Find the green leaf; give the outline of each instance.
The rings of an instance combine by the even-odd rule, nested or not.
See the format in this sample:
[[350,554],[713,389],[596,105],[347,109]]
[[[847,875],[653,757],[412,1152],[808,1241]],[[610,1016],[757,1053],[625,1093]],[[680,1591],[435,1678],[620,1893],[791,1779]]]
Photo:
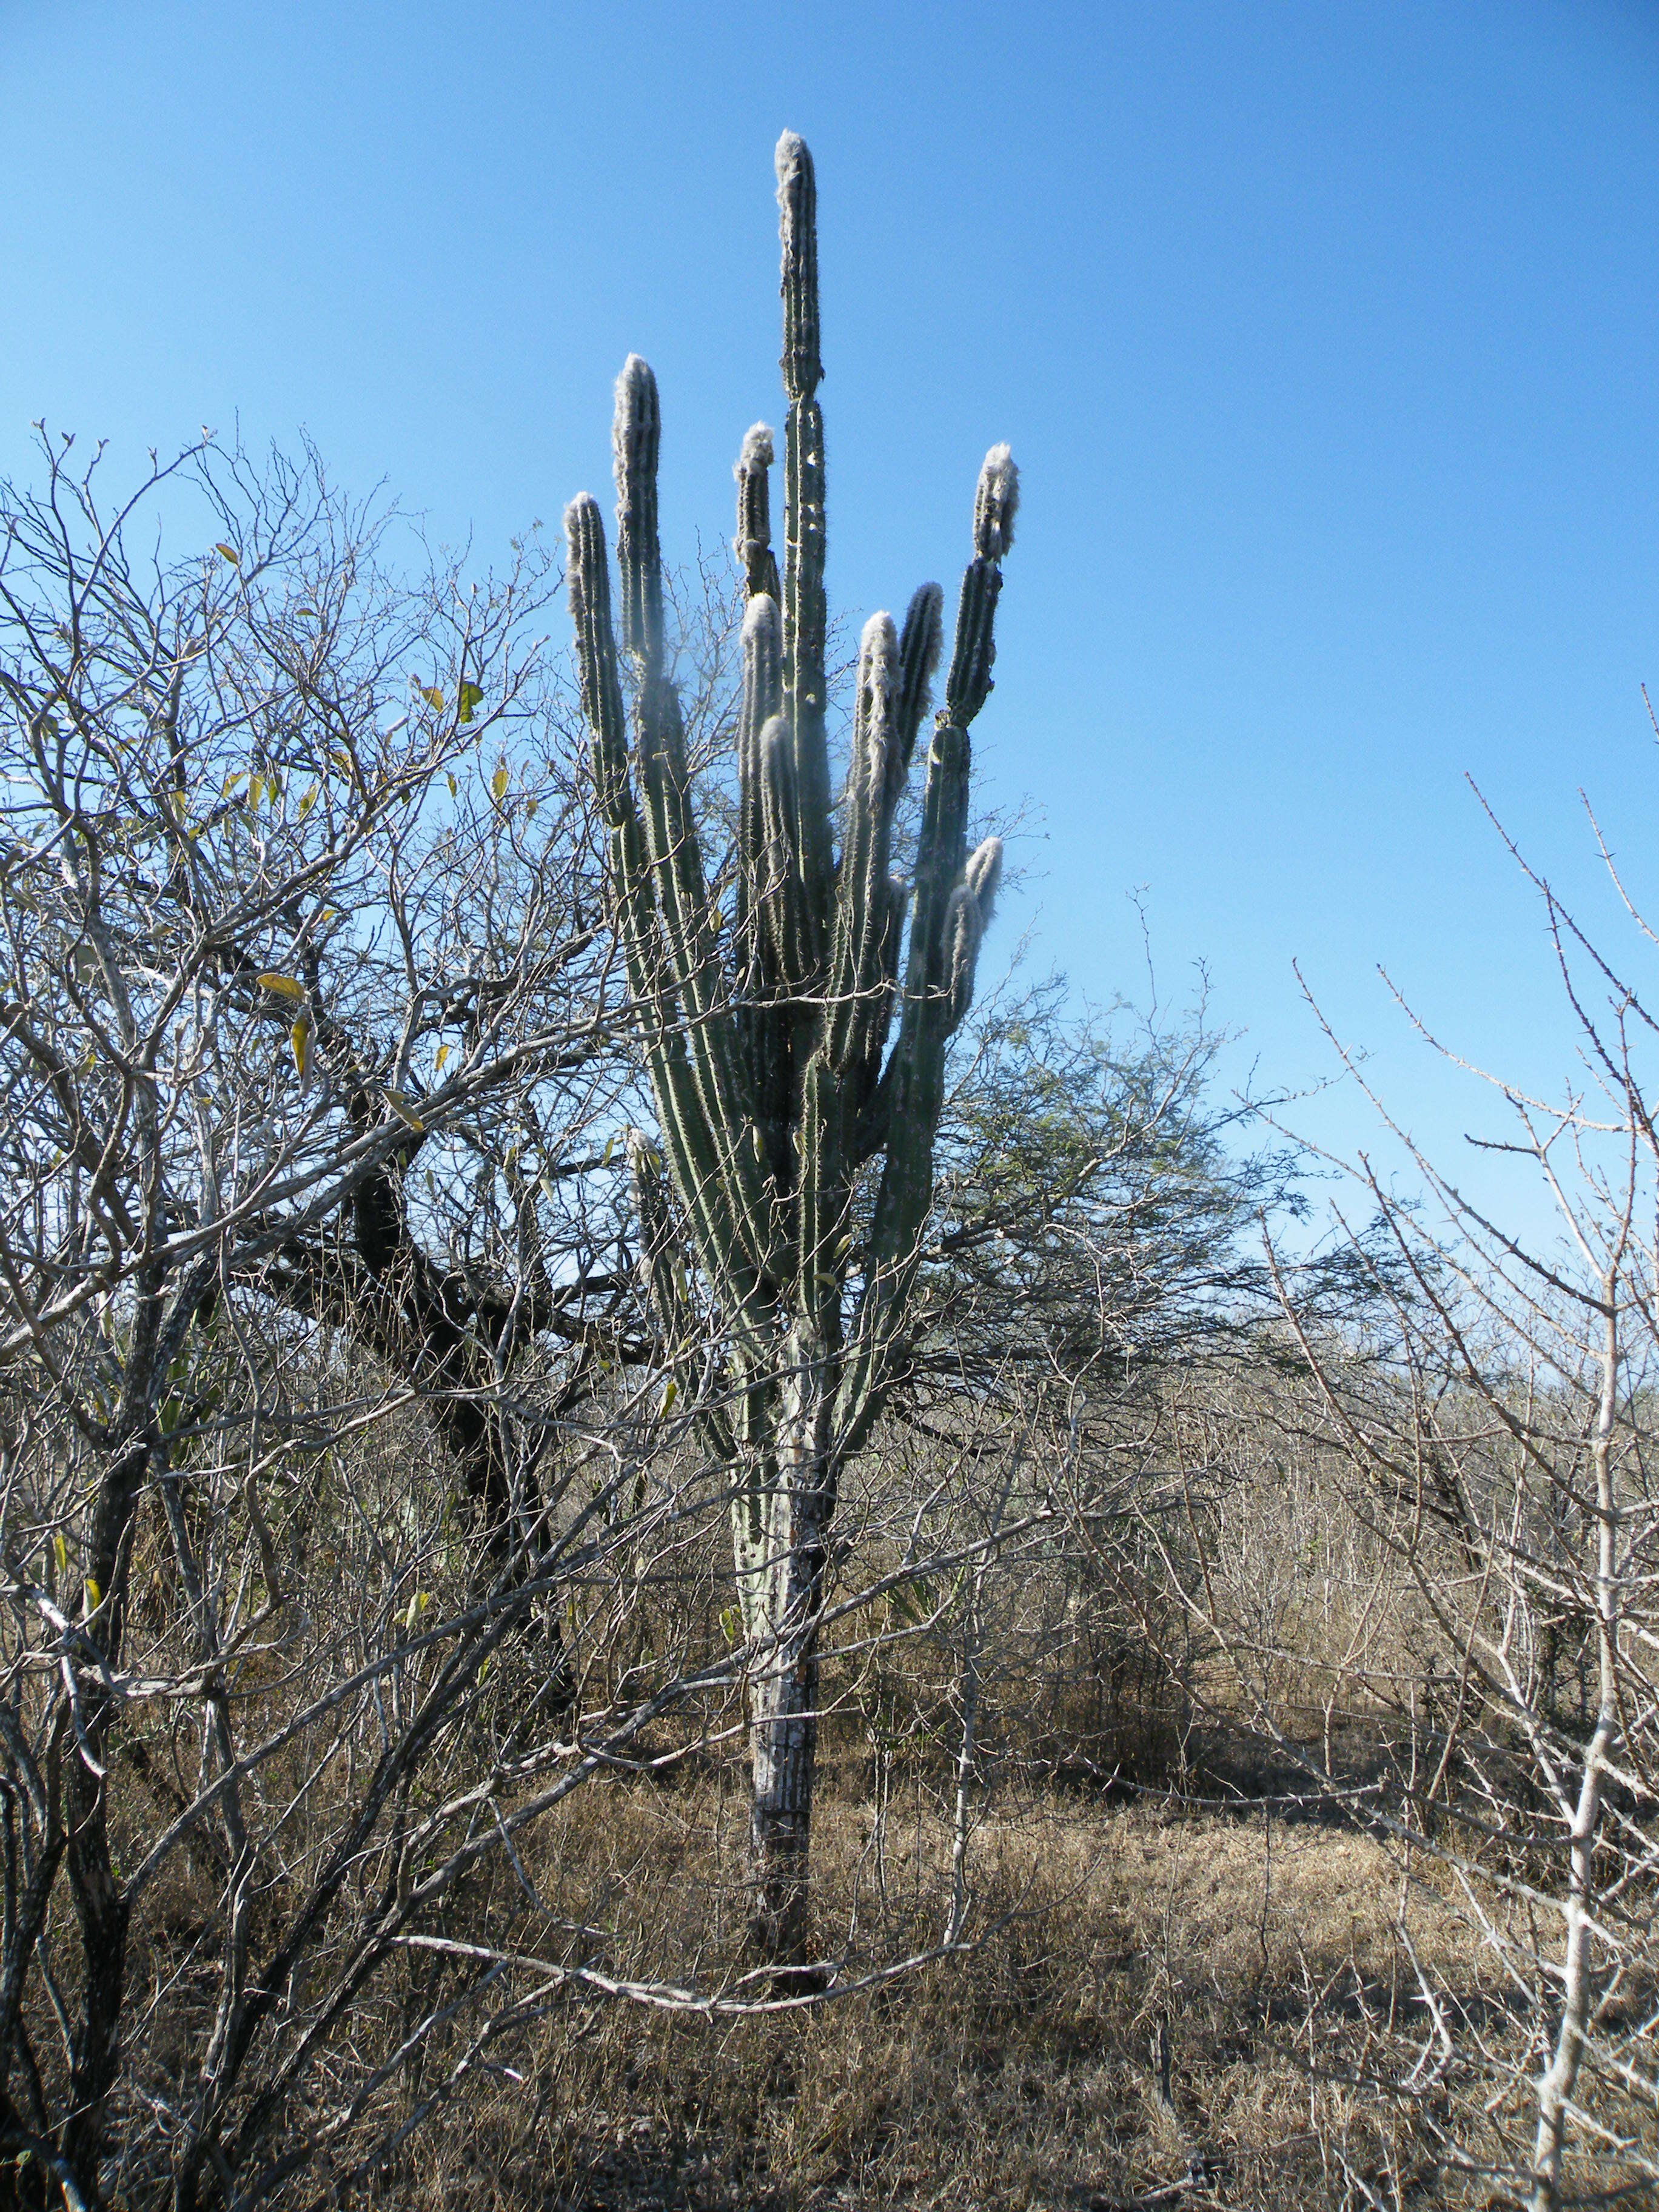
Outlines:
[[483,695],[482,685],[468,681],[462,681],[459,686],[457,715],[458,722],[464,725],[472,720],[476,708],[482,701]]
[[504,763],[497,769],[491,782],[491,790],[494,799],[499,804],[504,797],[509,784],[509,770]]
[[218,542],[214,550],[228,563],[234,567],[240,567],[240,554],[227,543]]

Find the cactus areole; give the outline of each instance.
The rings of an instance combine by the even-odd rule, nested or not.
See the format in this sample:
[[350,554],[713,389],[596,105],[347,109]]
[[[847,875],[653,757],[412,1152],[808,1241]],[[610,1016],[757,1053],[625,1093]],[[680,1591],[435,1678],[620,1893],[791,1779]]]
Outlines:
[[942,592],[933,583],[915,591],[902,627],[877,612],[860,638],[850,763],[838,815],[832,806],[825,723],[824,471],[813,162],[802,140],[787,132],[776,149],[784,315],[784,527],[781,576],[769,529],[770,430],[750,428],[738,461],[738,551],[745,577],[735,899],[725,915],[714,900],[691,795],[679,698],[665,660],[656,483],[660,409],[651,368],[632,356],[617,381],[614,431],[618,587],[614,611],[600,510],[586,494],[568,507],[568,586],[614,907],[673,1197],[662,1187],[655,1148],[631,1143],[644,1268],[665,1342],[691,1356],[696,1335],[675,1239],[686,1234],[726,1344],[722,1387],[697,1403],[700,1436],[731,1474],[736,1582],[750,1670],[752,1939],[759,1954],[787,1967],[805,1956],[807,1861],[817,1697],[817,1633],[840,1471],[866,1439],[902,1358],[908,1309],[929,1208],[947,1042],[966,1012],[1001,864],[998,840],[965,849],[971,723],[991,689],[994,614],[1017,507],[1017,473],[1006,445],[993,448],[981,469],[943,704],[933,719],[910,877],[894,872],[894,823],[941,654]]

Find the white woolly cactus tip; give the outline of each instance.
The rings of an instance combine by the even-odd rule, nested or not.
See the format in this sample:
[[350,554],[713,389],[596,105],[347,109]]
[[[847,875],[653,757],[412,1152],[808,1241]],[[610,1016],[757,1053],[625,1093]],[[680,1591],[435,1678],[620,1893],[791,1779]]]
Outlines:
[[869,617],[861,633],[860,659],[861,673],[876,674],[888,686],[891,684],[897,652],[897,633],[891,614],[880,610]]
[[858,720],[869,750],[863,764],[866,779],[865,798],[872,808],[881,805],[890,771],[890,750],[893,704],[900,674],[897,631],[890,614],[879,611],[869,617],[861,635],[858,666]]
[[776,602],[768,593],[756,593],[748,601],[742,621],[742,638],[744,644],[752,641],[763,630],[776,634],[780,625],[780,615]]
[[974,528],[975,550],[981,557],[999,562],[1012,546],[1014,521],[1018,504],[1018,472],[1006,442],[991,447],[982,465],[976,494]]
[[734,466],[734,476],[740,476],[747,471],[771,467],[775,456],[774,434],[770,426],[763,422],[756,422],[744,435],[738,460]]
[[618,375],[616,385],[613,423],[613,452],[620,484],[623,471],[637,465],[642,443],[657,434],[659,425],[659,405],[655,375],[642,356],[630,353]]
[[993,911],[1002,871],[1004,849],[1001,838],[993,836],[984,840],[969,857],[966,864],[965,882],[975,898],[982,921],[988,923]]
[[616,419],[619,423],[626,415],[635,413],[642,407],[654,407],[657,397],[656,380],[649,364],[638,354],[630,354],[626,360],[616,382]]
[[775,154],[775,162],[781,198],[804,167],[810,170],[811,158],[804,141],[797,133],[786,130],[778,140]]

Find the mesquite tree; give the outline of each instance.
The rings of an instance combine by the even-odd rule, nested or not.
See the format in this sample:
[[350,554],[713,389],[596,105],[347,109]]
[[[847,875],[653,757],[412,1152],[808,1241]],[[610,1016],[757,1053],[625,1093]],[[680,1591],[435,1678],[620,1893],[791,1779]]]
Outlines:
[[635,1145],[643,1243],[665,1336],[700,1343],[671,1213],[683,1219],[726,1354],[698,1396],[704,1439],[732,1472],[734,1565],[750,1672],[752,1935],[765,1956],[796,1962],[805,1946],[807,1856],[817,1696],[815,1637],[840,1473],[866,1437],[895,1374],[929,1204],[947,1042],[965,1012],[1002,858],[994,837],[966,853],[970,725],[992,686],[993,619],[1017,503],[1017,475],[1006,446],[992,449],[981,474],[952,658],[931,741],[911,878],[891,873],[894,823],[941,650],[942,592],[932,583],[915,592],[901,632],[885,612],[872,616],[861,635],[851,750],[836,848],[826,732],[824,479],[813,167],[801,139],[786,132],[778,145],[787,413],[783,576],[770,550],[769,429],[750,430],[738,464],[738,548],[748,589],[737,744],[739,795],[732,914],[720,910],[691,798],[680,703],[665,653],[656,482],[660,415],[653,372],[633,356],[618,379],[614,433],[620,609],[613,627],[602,519],[586,494],[568,507],[569,587],[614,902],[673,1194],[658,1187],[651,1150]]

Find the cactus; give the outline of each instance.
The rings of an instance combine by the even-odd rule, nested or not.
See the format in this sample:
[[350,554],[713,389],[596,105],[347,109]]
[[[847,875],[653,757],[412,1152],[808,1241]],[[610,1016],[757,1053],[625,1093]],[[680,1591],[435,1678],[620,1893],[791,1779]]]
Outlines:
[[771,431],[756,424],[738,459],[737,551],[745,580],[734,908],[728,925],[713,899],[688,776],[679,702],[665,659],[655,482],[660,412],[651,369],[630,356],[616,392],[617,619],[598,503],[584,494],[568,508],[568,586],[615,913],[676,1207],[670,1208],[653,1147],[629,1145],[647,1273],[670,1356],[692,1353],[683,1271],[669,1262],[672,1212],[682,1219],[727,1337],[725,1389],[702,1394],[702,1434],[732,1474],[734,1564],[750,1674],[752,1936],[760,1953],[787,1966],[804,1955],[817,1686],[816,1632],[840,1470],[865,1442],[902,1359],[908,1307],[929,1206],[947,1040],[965,1015],[1001,864],[998,840],[965,851],[971,724],[991,688],[994,611],[1017,507],[1018,477],[1006,446],[994,447],[981,470],[945,697],[932,734],[911,878],[894,873],[893,828],[941,653],[942,592],[932,583],[915,592],[901,629],[884,612],[866,623],[858,658],[852,749],[836,838],[825,724],[824,480],[813,165],[805,143],[787,132],[778,145],[786,395],[782,576],[770,540]]

